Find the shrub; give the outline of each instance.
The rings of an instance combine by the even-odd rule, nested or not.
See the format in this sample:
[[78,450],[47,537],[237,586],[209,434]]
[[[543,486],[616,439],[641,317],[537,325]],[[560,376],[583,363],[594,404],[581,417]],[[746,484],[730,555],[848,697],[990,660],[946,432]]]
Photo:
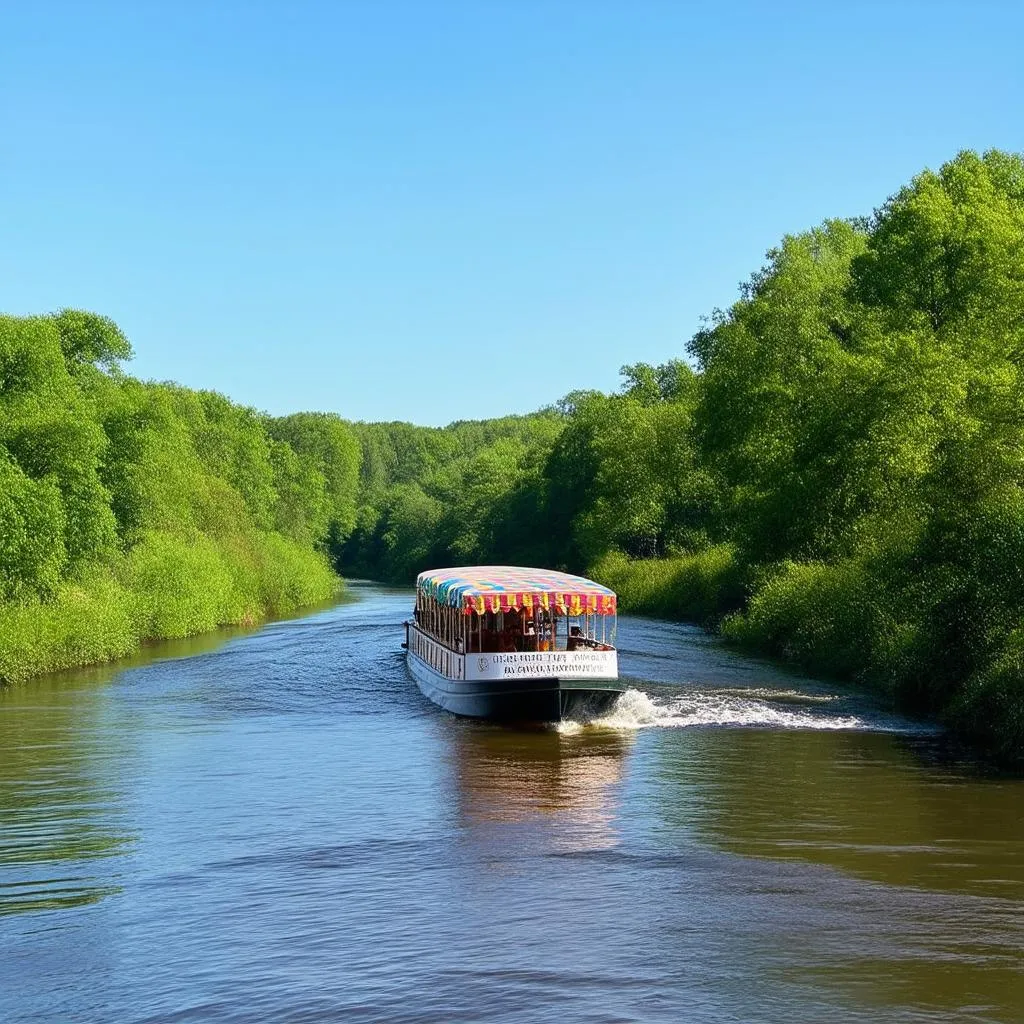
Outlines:
[[946,716],[950,724],[964,734],[981,743],[1003,761],[1019,768],[1024,766],[1024,630],[1018,628],[1008,638],[1002,653],[986,668],[974,674],[966,683],[958,697],[953,701]]
[[794,661],[811,670],[837,676],[857,676],[871,666],[884,629],[885,617],[877,603],[874,583],[859,563],[851,560],[836,564],[784,562],[767,571],[757,580],[746,611],[729,616],[722,624],[722,634],[728,640]]
[[109,660],[126,655],[138,647],[139,640],[133,596],[104,568],[92,567],[73,582],[62,584],[52,599],[45,601],[38,599],[0,605],[0,682],[18,682],[34,674]]
[[712,624],[728,611],[739,606],[743,597],[743,573],[731,545],[718,545],[699,552],[662,559],[632,560],[620,552],[614,551],[601,558],[588,572],[591,577],[615,590],[624,611],[695,621],[704,624]]

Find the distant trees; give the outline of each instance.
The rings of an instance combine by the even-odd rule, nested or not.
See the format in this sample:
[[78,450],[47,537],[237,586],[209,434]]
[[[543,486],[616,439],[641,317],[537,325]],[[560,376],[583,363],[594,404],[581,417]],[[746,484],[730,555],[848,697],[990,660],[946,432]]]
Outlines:
[[[624,389],[618,396],[583,391],[566,397],[559,409],[489,421],[456,423],[446,428],[416,428],[406,424],[357,424],[364,452],[358,526],[341,552],[341,564],[353,571],[403,579],[432,564],[503,561],[550,564],[581,568],[613,547],[637,556],[661,554],[679,547],[705,543],[718,485],[696,467],[690,422],[697,396],[697,376],[685,363],[675,360],[662,366],[635,365],[623,368]],[[413,530],[406,511],[412,503],[418,510],[420,525],[430,525],[426,535]],[[399,557],[405,538],[414,536],[415,558]]]
[[486,559],[522,560],[528,553],[544,562],[549,550],[545,532],[536,530],[542,513],[543,467],[554,439],[564,426],[561,417],[550,411],[523,417],[512,417],[484,422],[464,421],[442,428],[420,428],[402,423],[354,424],[362,449],[360,500],[355,529],[339,551],[339,565],[348,572],[405,581],[430,565]]
[[[336,556],[341,546],[355,527],[361,451],[358,439],[352,429],[337,415],[321,413],[299,413],[267,421],[265,426],[276,443],[275,448],[281,483],[278,488],[280,507],[278,514],[279,528],[286,533],[304,533],[308,540],[325,542],[332,556]],[[296,525],[286,528],[288,522]]]

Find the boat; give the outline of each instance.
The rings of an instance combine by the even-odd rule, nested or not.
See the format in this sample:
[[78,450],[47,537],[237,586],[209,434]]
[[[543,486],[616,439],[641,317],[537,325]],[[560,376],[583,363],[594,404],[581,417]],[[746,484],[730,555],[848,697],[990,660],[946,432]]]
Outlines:
[[417,578],[413,619],[405,621],[407,665],[420,690],[437,705],[454,714],[499,721],[546,722],[597,717],[608,710],[625,687],[619,682],[616,646],[617,600],[614,591],[582,577],[552,570],[511,566],[467,566],[423,571]]

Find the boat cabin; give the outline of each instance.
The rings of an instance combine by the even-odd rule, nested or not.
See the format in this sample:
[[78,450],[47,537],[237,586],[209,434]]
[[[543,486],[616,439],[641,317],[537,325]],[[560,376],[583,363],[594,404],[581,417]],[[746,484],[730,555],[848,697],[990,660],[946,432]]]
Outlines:
[[586,650],[613,651],[616,628],[616,597],[612,591],[584,578],[548,570],[531,570],[527,573],[507,567],[475,567],[472,575],[451,575],[468,570],[443,570],[420,574],[417,581],[414,619],[419,630],[458,653],[514,653]]

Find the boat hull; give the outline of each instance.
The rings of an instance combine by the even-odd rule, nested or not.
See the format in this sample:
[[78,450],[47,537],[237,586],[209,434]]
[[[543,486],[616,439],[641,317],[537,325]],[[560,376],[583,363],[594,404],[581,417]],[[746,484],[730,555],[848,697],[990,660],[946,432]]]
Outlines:
[[443,709],[461,716],[508,722],[556,722],[564,720],[584,720],[600,716],[608,711],[626,686],[616,679],[576,679],[556,677],[483,680],[455,680],[442,675],[411,651],[406,654],[409,670],[423,694]]

